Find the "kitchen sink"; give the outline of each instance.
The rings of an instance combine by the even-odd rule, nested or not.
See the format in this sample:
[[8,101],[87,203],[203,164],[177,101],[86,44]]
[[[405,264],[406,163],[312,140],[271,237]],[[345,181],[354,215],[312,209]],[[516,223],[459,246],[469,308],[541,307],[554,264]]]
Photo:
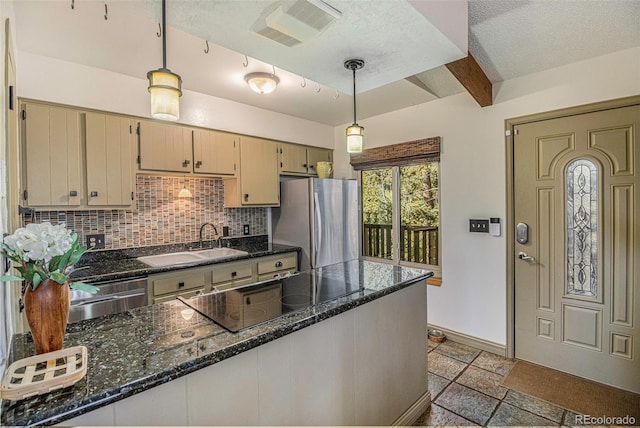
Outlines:
[[213,248],[211,249],[188,252],[179,252],[156,255],[137,257],[138,260],[152,267],[161,267],[194,262],[196,261],[211,260],[235,256],[248,254],[247,252],[230,248]]
[[214,259],[218,258],[236,256],[249,254],[247,252],[230,248],[213,248],[211,249],[196,251],[194,253],[207,259]]
[[138,260],[148,265],[155,267],[169,266],[170,265],[188,263],[203,260],[203,258],[195,253],[187,252],[178,252],[174,253],[171,253],[149,256],[138,257]]

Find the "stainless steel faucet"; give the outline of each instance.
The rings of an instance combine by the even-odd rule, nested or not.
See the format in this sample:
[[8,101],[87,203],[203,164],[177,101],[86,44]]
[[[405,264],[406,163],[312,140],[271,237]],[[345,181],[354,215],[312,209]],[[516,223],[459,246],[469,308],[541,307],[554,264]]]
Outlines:
[[212,227],[217,237],[218,247],[221,245],[220,236],[215,225],[209,222],[206,222],[201,225],[199,232],[199,245],[202,249],[203,243],[203,232],[204,228],[208,225]]

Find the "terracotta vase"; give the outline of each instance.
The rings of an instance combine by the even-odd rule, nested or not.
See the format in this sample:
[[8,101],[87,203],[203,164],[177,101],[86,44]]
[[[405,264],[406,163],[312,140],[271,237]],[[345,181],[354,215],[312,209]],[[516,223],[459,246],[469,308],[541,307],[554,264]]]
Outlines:
[[56,351],[62,349],[64,337],[69,315],[70,301],[70,292],[68,283],[63,284],[47,279],[40,284],[34,292],[28,285],[25,295],[25,311],[36,349],[38,354]]

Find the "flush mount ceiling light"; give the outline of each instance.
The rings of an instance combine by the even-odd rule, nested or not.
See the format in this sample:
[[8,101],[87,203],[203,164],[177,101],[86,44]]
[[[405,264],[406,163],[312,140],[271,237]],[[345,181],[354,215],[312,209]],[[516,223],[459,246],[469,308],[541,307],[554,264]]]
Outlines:
[[179,97],[182,95],[181,88],[182,81],[180,76],[172,72],[166,68],[166,9],[165,0],[162,0],[162,25],[163,67],[156,70],[148,71],[147,76],[149,83],[148,91],[151,93],[151,113],[154,118],[174,121],[179,119]]
[[353,111],[354,117],[353,124],[346,129],[347,149],[347,153],[360,153],[363,149],[363,134],[364,128],[358,125],[356,119],[356,70],[363,69],[365,62],[361,59],[350,59],[344,62],[344,67],[352,71],[353,75]]
[[264,72],[255,72],[247,74],[244,78],[253,91],[260,94],[269,94],[275,90],[280,80],[275,74]]

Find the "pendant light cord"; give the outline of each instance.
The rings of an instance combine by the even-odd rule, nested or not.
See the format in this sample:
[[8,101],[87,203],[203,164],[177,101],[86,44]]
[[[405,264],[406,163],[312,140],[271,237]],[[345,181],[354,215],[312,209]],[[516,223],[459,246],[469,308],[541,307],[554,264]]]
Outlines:
[[354,124],[356,124],[356,76],[356,68],[354,67],[352,67],[353,77],[353,95],[354,99],[353,102],[354,120]]
[[166,15],[166,4],[165,0],[162,0],[162,28],[163,50],[163,68],[166,69]]

